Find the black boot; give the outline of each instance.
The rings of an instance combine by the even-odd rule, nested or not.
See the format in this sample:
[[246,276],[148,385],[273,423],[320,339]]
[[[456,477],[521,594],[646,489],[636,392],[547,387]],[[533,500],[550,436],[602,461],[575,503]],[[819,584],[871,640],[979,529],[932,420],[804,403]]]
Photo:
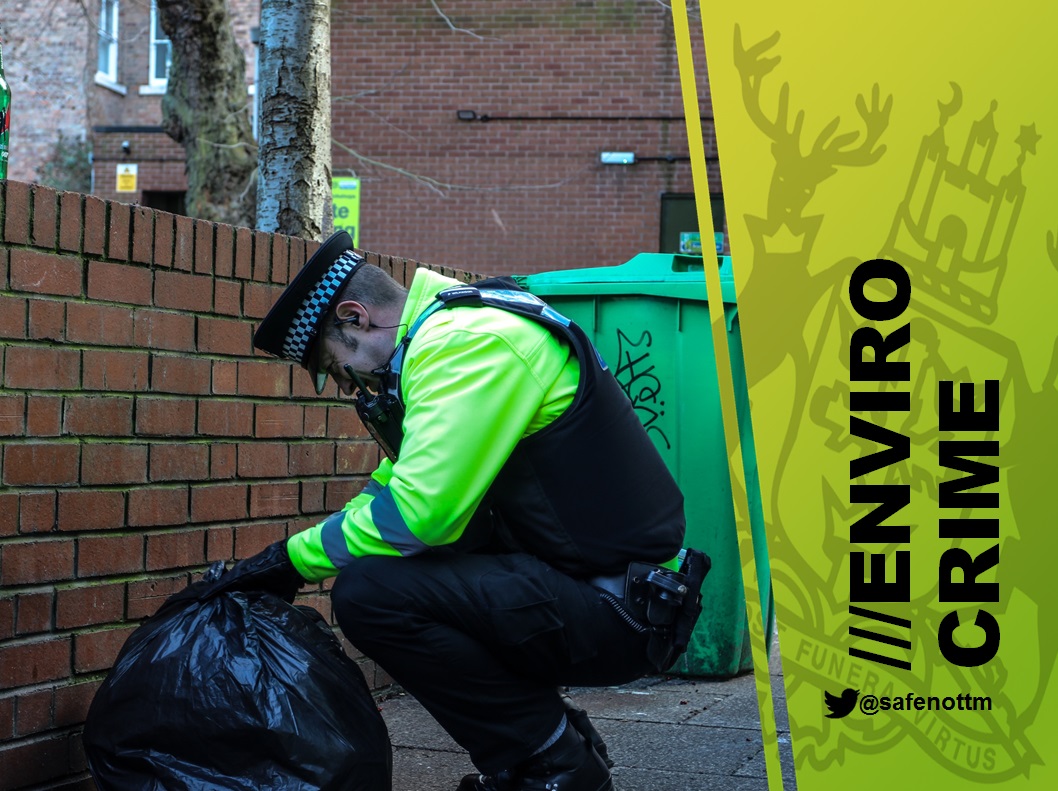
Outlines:
[[614,787],[609,770],[592,746],[575,727],[568,724],[556,743],[511,770],[506,770],[495,775],[466,775],[456,791],[549,791],[554,788],[563,791],[613,791]]
[[578,706],[568,694],[560,693],[562,701],[566,707],[567,719],[593,746],[608,768],[612,768],[615,764],[609,757],[605,742],[592,724],[586,711]]

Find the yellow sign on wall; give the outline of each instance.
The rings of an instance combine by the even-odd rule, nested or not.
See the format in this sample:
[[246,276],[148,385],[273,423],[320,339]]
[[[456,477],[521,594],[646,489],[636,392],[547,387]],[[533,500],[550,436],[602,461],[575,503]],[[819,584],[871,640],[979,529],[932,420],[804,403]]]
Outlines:
[[334,217],[334,232],[345,230],[351,236],[354,247],[359,247],[358,233],[359,229],[360,187],[358,178],[332,178],[332,197]]
[[138,165],[122,163],[117,165],[116,174],[116,192],[136,192],[137,188]]

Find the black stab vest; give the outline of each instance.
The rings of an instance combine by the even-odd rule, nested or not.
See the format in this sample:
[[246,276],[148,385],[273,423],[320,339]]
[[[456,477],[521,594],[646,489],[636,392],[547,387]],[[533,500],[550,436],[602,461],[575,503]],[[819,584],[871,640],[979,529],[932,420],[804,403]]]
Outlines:
[[520,441],[493,482],[483,502],[513,547],[537,556],[559,570],[577,577],[623,573],[631,560],[662,564],[678,555],[686,532],[682,493],[634,411],[630,401],[583,330],[509,278],[492,278],[470,285],[443,289],[408,333],[407,341],[424,319],[441,308],[493,306],[541,323],[569,343],[580,364],[580,381],[572,402],[562,415],[542,429]]

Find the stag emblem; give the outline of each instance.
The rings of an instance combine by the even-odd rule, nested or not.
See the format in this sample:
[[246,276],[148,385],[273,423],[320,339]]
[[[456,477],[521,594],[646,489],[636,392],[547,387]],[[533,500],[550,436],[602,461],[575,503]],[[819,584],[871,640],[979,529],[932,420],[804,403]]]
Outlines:
[[801,148],[805,114],[802,109],[790,120],[790,83],[784,82],[779,91],[778,106],[773,119],[765,112],[761,95],[764,79],[782,61],[780,56],[765,56],[780,40],[779,32],[748,48],[743,46],[740,27],[736,25],[734,60],[741,79],[742,93],[747,112],[755,124],[772,142],[771,150],[776,163],[769,189],[766,218],[746,216],[747,225],[753,238],[756,254],[772,252],[799,254],[806,260],[822,217],[804,215],[804,211],[814,195],[818,185],[838,172],[839,167],[863,167],[877,163],[887,148],[877,143],[888,125],[892,102],[891,94],[882,105],[879,84],[873,86],[870,106],[862,93],[855,101],[856,110],[866,126],[864,132],[854,130],[840,133],[841,117],[835,117],[824,127],[806,152]]
[[[828,121],[807,149],[802,144],[806,112],[791,113],[790,86],[787,81],[779,88],[777,108],[773,114],[766,111],[762,94],[766,79],[782,61],[779,55],[769,54],[780,40],[779,31],[747,48],[743,43],[740,26],[735,26],[734,61],[740,76],[744,104],[751,121],[770,139],[775,168],[769,186],[766,217],[743,216],[753,244],[753,266],[740,291],[739,300],[752,305],[768,322],[767,332],[774,342],[760,344],[749,351],[755,364],[747,370],[747,384],[751,389],[791,359],[795,380],[791,395],[790,429],[779,457],[779,473],[789,457],[809,394],[813,367],[806,332],[809,316],[827,294],[832,312],[849,262],[841,262],[810,273],[811,249],[824,217],[806,213],[818,186],[843,168],[872,166],[884,155],[886,147],[879,142],[888,125],[893,102],[891,94],[883,99],[878,83],[873,86],[870,101],[861,93],[854,102],[864,129],[843,131],[840,115]],[[772,517],[779,527],[778,503],[772,503]]]

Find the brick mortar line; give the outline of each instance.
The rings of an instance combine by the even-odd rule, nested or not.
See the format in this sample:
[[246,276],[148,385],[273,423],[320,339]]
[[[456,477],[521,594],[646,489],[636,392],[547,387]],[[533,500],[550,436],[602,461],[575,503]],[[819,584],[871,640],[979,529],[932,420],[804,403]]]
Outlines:
[[336,442],[364,443],[373,440],[357,438],[327,437],[313,438],[279,436],[273,437],[262,437],[240,434],[208,435],[197,432],[186,437],[149,434],[123,434],[111,435],[101,434],[81,435],[61,434],[53,435],[29,434],[0,436],[3,445],[21,445],[31,441],[41,444],[69,444],[80,442],[86,445],[121,444],[143,445],[148,444],[244,444],[250,442],[254,444],[280,444],[299,447]]
[[0,435],[0,439],[5,445],[9,439],[12,443],[30,439],[44,443],[58,442],[64,439],[68,441],[83,441],[88,445],[112,444],[191,445],[242,444],[249,440],[253,440],[255,444],[284,444],[289,446],[300,447],[340,442],[359,443],[374,442],[369,438],[316,437],[305,437],[301,435],[294,437],[279,436],[273,437],[259,437],[255,435],[205,435],[197,431],[194,435],[181,436],[148,434],[94,435],[71,435],[67,434],[53,435]]
[[74,351],[97,350],[101,349],[119,352],[137,352],[158,357],[175,358],[186,360],[203,360],[211,362],[261,362],[275,365],[278,371],[280,365],[288,365],[288,362],[274,358],[252,355],[231,354],[226,356],[215,352],[201,352],[193,350],[184,351],[157,347],[146,347],[140,346],[89,344],[82,341],[71,343],[46,339],[28,338],[0,338],[0,348],[40,348],[52,350]]
[[[267,478],[225,478],[167,479],[142,482],[106,483],[84,484],[80,483],[4,484],[4,495],[39,495],[51,493],[58,495],[73,492],[130,494],[140,491],[163,491],[188,486],[194,491],[211,486],[242,486],[253,487],[297,485],[301,487],[308,484],[349,484],[370,478],[371,470],[360,472],[312,475],[292,477],[286,472],[283,477]],[[334,513],[330,512],[298,512],[289,513],[284,516],[298,517],[315,513]],[[47,535],[46,531],[37,531],[35,535]],[[0,545],[7,539],[0,537]],[[91,532],[98,532],[106,527]],[[125,521],[129,518],[126,512]]]
[[[84,538],[96,538],[141,536],[145,537],[160,533],[168,534],[229,527],[235,531],[245,528],[294,521],[313,520],[319,517],[325,518],[336,512],[327,510],[319,512],[302,512],[219,520],[131,526],[127,524],[114,528],[54,530],[14,534],[0,538],[0,547],[36,543],[56,543]],[[58,584],[79,579],[55,580],[44,584]],[[170,488],[175,489],[180,487],[135,487],[140,489],[147,488]],[[177,571],[185,567],[171,567]],[[305,529],[314,525],[309,522]]]
[[[58,680],[51,682],[37,682],[26,686],[14,687],[0,691],[0,701],[13,698],[19,695],[51,690],[57,690],[103,680],[106,675],[107,671],[92,671],[81,676],[73,676],[79,680],[74,683],[57,684]],[[7,745],[7,741],[1,744]]]
[[[7,752],[13,752],[18,748],[75,736],[83,732],[84,724],[80,723],[72,725],[63,726],[25,736],[14,736],[0,744],[0,754]],[[34,784],[30,786],[20,787],[25,791],[35,788],[48,788],[48,784],[41,786]],[[70,774],[64,774],[60,779],[64,784],[70,778]],[[24,688],[16,687],[19,691]],[[52,788],[57,787],[51,784]]]
[[[174,273],[231,280],[238,282],[253,283],[268,286],[280,286],[285,285],[271,280],[256,280],[252,276],[240,277],[218,275],[214,272],[207,273],[175,268],[171,265],[158,265],[153,261],[147,262],[111,257],[109,247],[109,234],[107,234],[103,253],[83,252],[83,238],[79,249],[73,250],[59,247],[57,238],[55,247],[49,247],[36,243],[31,237],[25,242],[9,240],[0,236],[0,247],[10,250],[24,249],[54,255],[58,257],[76,258],[86,262],[94,261]],[[366,257],[373,256],[379,260],[368,260],[369,264],[385,269],[387,264],[411,266],[413,270],[423,268],[433,271],[451,270],[457,278],[461,275],[467,275],[473,277],[487,276],[456,267],[430,263],[394,254],[354,248],[357,252]],[[254,234],[262,234],[272,238],[278,236],[288,241],[288,261],[291,241],[320,245],[322,242],[244,228],[249,231],[253,240]],[[211,251],[214,255],[214,262],[218,248],[216,238],[216,228],[226,224],[192,218],[186,218],[191,220],[193,228],[195,222],[208,222],[213,230]],[[110,211],[114,201],[103,201],[106,209],[102,226],[108,229],[111,225]],[[149,211],[155,218],[152,228],[152,240],[156,229],[156,216],[161,210],[150,209]],[[30,219],[33,215],[32,209],[35,199],[34,191],[30,191]],[[81,203],[83,211],[84,197],[95,197],[79,193],[69,193],[80,195],[82,199]],[[251,240],[251,251],[256,252],[256,242]],[[225,226],[237,231],[243,226]],[[0,222],[6,221],[6,215],[0,215]],[[80,226],[83,234],[86,223],[82,222]],[[128,204],[130,209],[141,208],[132,204]],[[238,246],[233,242],[231,246],[233,250]],[[57,216],[56,228],[58,233],[59,225]],[[306,262],[312,255],[306,254]],[[130,246],[132,240],[130,223]],[[184,215],[169,215],[175,218]],[[174,233],[174,248],[177,234]],[[130,211],[130,219],[134,214]]]

